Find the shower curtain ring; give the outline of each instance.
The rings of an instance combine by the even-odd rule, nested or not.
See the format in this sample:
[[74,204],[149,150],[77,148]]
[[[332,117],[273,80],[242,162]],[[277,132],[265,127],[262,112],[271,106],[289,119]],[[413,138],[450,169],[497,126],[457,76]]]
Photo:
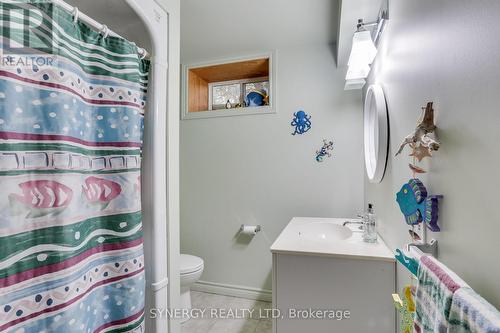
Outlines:
[[104,38],[107,38],[109,34],[109,28],[105,25],[103,25],[101,30],[101,34],[102,33]]
[[138,48],[138,52],[140,56],[141,61],[142,60],[146,58],[147,54],[146,50],[142,48]]
[[78,7],[74,7],[73,10],[73,22],[76,24],[78,21],[79,15],[79,11]]

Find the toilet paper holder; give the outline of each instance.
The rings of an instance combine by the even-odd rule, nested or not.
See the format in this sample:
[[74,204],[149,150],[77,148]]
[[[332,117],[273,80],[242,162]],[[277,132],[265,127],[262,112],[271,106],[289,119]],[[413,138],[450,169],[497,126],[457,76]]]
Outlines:
[[257,225],[253,226],[254,225],[247,225],[243,224],[240,226],[239,233],[240,234],[254,235],[262,230],[262,229],[261,225]]

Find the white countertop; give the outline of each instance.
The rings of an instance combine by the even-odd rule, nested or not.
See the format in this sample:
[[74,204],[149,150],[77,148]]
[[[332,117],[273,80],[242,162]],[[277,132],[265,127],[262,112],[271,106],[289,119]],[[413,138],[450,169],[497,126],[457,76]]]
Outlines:
[[296,227],[310,223],[329,223],[341,225],[346,221],[360,222],[360,219],[338,218],[324,218],[294,217],[277,238],[270,248],[272,253],[304,255],[326,256],[373,260],[395,261],[394,255],[379,235],[377,243],[367,243],[362,240],[362,232],[359,228],[360,224],[349,224],[346,226],[354,232],[351,237],[343,240],[338,240],[330,242],[313,242],[299,237]]

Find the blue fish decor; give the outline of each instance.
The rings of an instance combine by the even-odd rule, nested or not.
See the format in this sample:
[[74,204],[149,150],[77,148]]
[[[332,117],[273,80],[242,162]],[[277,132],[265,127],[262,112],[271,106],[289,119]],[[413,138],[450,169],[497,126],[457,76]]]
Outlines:
[[311,127],[311,116],[307,115],[304,111],[299,111],[295,113],[294,112],[294,117],[291,123],[291,124],[295,129],[292,135],[301,134],[303,134],[307,132]]
[[439,195],[428,196],[427,190],[423,183],[418,179],[411,179],[408,183],[403,185],[401,189],[397,194],[396,200],[401,210],[405,217],[407,224],[412,225],[416,225],[423,222],[427,225],[430,230],[436,232],[440,231],[440,227],[438,225],[438,200],[443,196]]
[[325,157],[331,157],[331,151],[333,151],[333,141],[331,141],[323,140],[323,145],[321,149],[317,151],[316,152],[316,161],[319,162],[323,162]]

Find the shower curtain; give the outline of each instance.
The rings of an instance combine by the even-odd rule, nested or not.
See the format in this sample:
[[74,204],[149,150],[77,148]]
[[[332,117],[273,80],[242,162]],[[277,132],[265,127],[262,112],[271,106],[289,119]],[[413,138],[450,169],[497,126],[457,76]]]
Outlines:
[[[2,63],[0,67],[0,332],[32,333],[109,332],[143,332],[145,287],[141,208],[141,183],[140,174],[143,121],[149,62],[139,57],[134,43],[94,31],[82,22],[74,20],[72,13],[46,2],[32,1],[8,5],[19,10],[6,10],[7,2],[2,1],[1,24]],[[25,27],[28,20],[34,28],[29,31],[30,38],[41,43],[50,41],[51,53],[42,47],[23,44],[27,35]],[[7,45],[21,45],[17,53],[6,53]]]

